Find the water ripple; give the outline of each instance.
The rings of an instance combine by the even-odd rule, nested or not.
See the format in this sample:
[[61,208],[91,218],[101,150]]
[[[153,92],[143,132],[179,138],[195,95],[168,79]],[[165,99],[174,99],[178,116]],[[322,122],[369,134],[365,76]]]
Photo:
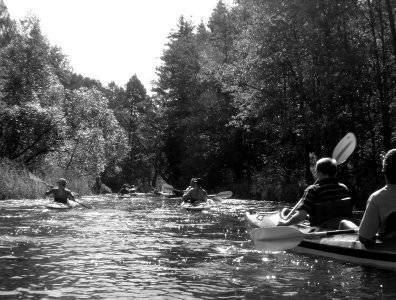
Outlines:
[[76,209],[65,211],[52,211],[44,207],[50,202],[46,199],[32,200],[14,200],[0,202],[0,299],[56,299],[60,298],[75,299],[248,299],[256,298],[276,299],[280,297],[321,298],[348,298],[396,296],[396,290],[393,286],[395,273],[361,267],[328,260],[301,256],[286,252],[263,253],[252,248],[243,216],[245,209],[275,210],[280,207],[272,203],[231,199],[223,202],[205,213],[187,212],[179,207],[177,201],[150,197],[138,197],[122,199],[110,195],[85,197],[81,201],[92,205],[93,209]]

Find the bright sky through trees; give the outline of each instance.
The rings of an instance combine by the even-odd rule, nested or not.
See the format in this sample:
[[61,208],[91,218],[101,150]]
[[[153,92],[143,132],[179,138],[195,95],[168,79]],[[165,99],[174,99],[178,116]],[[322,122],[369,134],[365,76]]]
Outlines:
[[[133,74],[137,75],[150,93],[151,86],[150,82],[155,79],[155,69],[160,63],[160,57],[167,41],[167,37],[171,30],[175,29],[179,17],[183,15],[197,24],[202,20],[206,23],[218,0],[121,0],[109,1],[99,0],[4,0],[13,19],[20,19],[29,14],[36,15],[40,20],[43,33],[49,39],[50,43],[60,46],[69,59],[74,71],[88,77],[101,80],[104,85],[113,80],[119,85],[124,85]],[[231,1],[222,1],[226,3],[231,3]]]

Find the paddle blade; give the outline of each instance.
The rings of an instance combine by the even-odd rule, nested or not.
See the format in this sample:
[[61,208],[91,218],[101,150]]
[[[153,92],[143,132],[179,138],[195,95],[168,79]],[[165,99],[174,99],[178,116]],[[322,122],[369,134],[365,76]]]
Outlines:
[[76,200],[73,200],[73,201],[86,208],[92,209],[93,207],[89,205],[87,205]]
[[336,160],[337,164],[341,164],[345,162],[353,152],[356,146],[356,138],[354,134],[350,132],[350,133],[346,134],[340,141],[335,148],[333,152],[332,157]]
[[209,194],[208,199],[209,200],[210,200],[214,202],[220,202],[225,198],[220,198],[216,196],[210,196]]
[[294,228],[285,226],[280,226],[278,227],[258,228],[251,230],[251,237],[253,242],[256,249],[267,251],[279,251],[293,248],[299,244],[304,238],[304,234],[298,230]]
[[215,197],[219,198],[223,198],[223,199],[232,197],[233,193],[230,191],[222,191],[224,192],[220,192],[214,195]]
[[253,240],[253,244],[255,249],[264,251],[273,252],[282,251],[294,248],[300,244],[301,240],[299,239],[287,239],[279,240],[275,242],[269,241],[264,241],[251,239]]
[[255,239],[262,241],[276,241],[286,239],[298,239],[302,240],[303,239],[305,235],[300,231],[299,230],[292,227],[286,226],[276,226],[278,227],[257,228],[252,230],[252,237]]
[[216,194],[212,194],[207,196],[209,198],[213,199],[214,201],[221,202],[222,199],[224,199],[232,197],[233,193],[230,191],[222,191],[224,192],[220,192]]

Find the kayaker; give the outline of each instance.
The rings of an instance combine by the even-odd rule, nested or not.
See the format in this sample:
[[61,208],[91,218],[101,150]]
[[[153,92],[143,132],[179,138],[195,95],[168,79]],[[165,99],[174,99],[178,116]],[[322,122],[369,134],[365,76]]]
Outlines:
[[279,225],[291,225],[299,223],[303,221],[308,220],[311,226],[316,226],[322,229],[336,229],[340,226],[340,222],[345,218],[350,218],[352,215],[352,207],[350,193],[347,187],[336,179],[337,165],[334,159],[325,157],[318,160],[315,167],[317,179],[315,183],[307,187],[301,199],[301,206],[294,212],[292,216],[287,216],[288,210],[284,208]]
[[394,239],[396,236],[396,224],[395,220],[396,208],[396,149],[389,150],[382,161],[382,169],[386,182],[385,186],[371,194],[367,202],[366,209],[359,227],[359,239],[364,245],[369,246],[374,245],[377,232],[380,239],[383,240]]
[[190,203],[195,206],[206,201],[207,197],[207,193],[202,187],[202,179],[200,178],[193,178],[190,183],[191,187],[185,192],[182,198],[182,201],[186,203]]
[[127,184],[123,184],[121,188],[118,193],[119,194],[123,195],[128,194],[131,192],[131,189],[129,185]]
[[52,188],[45,193],[46,196],[51,195],[51,193],[54,198],[54,201],[59,203],[68,204],[68,199],[75,201],[75,198],[73,194],[70,190],[66,188],[67,183],[66,179],[62,178],[60,178],[57,183],[58,187],[56,188]]

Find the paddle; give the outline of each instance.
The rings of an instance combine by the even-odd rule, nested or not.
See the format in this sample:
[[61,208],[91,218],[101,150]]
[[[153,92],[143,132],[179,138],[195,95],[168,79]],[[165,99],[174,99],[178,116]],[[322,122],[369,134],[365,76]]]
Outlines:
[[[208,200],[211,200],[211,202],[221,202],[222,199],[224,199],[232,197],[233,193],[230,191],[225,191],[214,194],[207,195]],[[184,202],[182,202],[182,206],[183,205]]]
[[[49,187],[50,187],[54,186],[46,182],[40,178],[33,174],[29,172],[29,176],[31,180],[42,183],[43,184]],[[75,200],[71,200],[86,208],[92,208],[92,206],[89,206],[82,203],[74,199]]]
[[215,201],[220,202],[221,202],[222,199],[226,199],[232,197],[233,193],[230,191],[224,191],[216,194],[212,194],[207,196],[209,198]]
[[331,231],[325,231],[306,233],[302,232],[296,228],[287,226],[277,226],[279,227],[256,228],[251,231],[251,236],[254,243],[255,247],[262,250],[271,251],[277,251],[291,249],[298,245],[304,239],[317,238],[342,234],[352,233],[356,233],[358,231],[355,229],[335,230]]
[[[332,156],[336,161],[337,165],[339,165],[345,162],[353,152],[356,146],[356,138],[354,134],[350,132],[345,135],[339,142],[336,146],[333,151]],[[285,219],[287,219],[294,214],[294,213],[300,206],[304,200],[303,196],[289,212],[286,216],[281,216]],[[271,221],[277,219],[272,216],[268,216],[268,222],[269,224],[273,223],[273,227],[277,225],[277,222],[276,224]]]
[[[332,158],[336,160],[336,164],[339,165],[345,162],[353,152],[356,146],[356,138],[354,134],[352,133],[348,133],[341,139],[334,149],[332,154]],[[285,218],[286,219],[293,215],[293,214],[299,207],[304,200],[304,197],[302,197],[287,215]]]

